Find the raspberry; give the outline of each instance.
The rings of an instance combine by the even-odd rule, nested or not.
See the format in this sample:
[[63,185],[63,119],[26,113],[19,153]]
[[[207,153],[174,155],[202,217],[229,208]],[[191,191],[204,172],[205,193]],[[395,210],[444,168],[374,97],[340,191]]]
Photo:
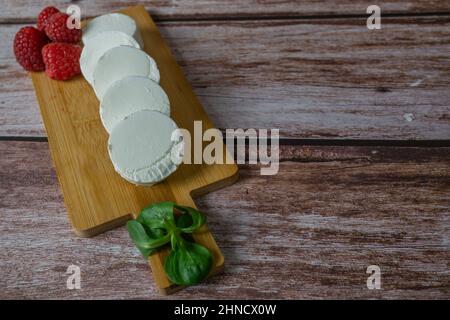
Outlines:
[[61,12],[56,8],[52,6],[50,6],[45,8],[40,12],[40,13],[38,17],[37,28],[42,31],[44,31],[45,26],[47,23],[50,17],[56,13],[57,13]]
[[52,15],[45,26],[45,32],[50,39],[55,42],[74,43],[78,43],[81,39],[82,32],[81,29],[69,29],[67,26],[67,20],[70,16],[65,13],[60,12]]
[[40,71],[44,70],[45,66],[43,60],[41,52],[42,47],[48,43],[48,39],[45,34],[34,27],[30,26],[27,26],[20,29],[16,34],[14,40],[13,47],[15,56],[17,61],[25,70],[32,71]]
[[77,45],[65,43],[49,43],[43,47],[42,52],[44,62],[46,68],[45,73],[51,78],[57,80],[67,80],[81,73],[80,68],[79,59],[81,54],[82,48]]

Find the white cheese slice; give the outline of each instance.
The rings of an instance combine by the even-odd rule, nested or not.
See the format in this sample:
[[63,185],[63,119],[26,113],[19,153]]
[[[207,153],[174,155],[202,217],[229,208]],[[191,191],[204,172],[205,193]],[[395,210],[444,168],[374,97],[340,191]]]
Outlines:
[[93,76],[93,88],[99,100],[101,101],[104,94],[111,85],[118,80],[122,79],[129,76],[144,76],[148,77],[154,81],[159,83],[160,75],[155,61],[143,51],[131,46],[118,46],[108,50],[102,55],[95,66]]
[[117,124],[111,132],[108,143],[108,149],[110,157],[115,169],[123,178],[132,183],[139,185],[152,185],[165,179],[176,170],[182,158],[183,147],[183,143],[181,139],[172,139],[177,126],[171,118],[164,114],[157,111],[144,110],[132,114]]
[[159,84],[147,77],[139,76],[130,76],[119,80],[111,84],[103,96],[100,105],[100,117],[105,128],[109,133],[115,125],[129,115],[138,111],[145,110],[154,110],[170,116],[170,105],[168,96]]
[[130,17],[126,15],[118,13],[112,13],[99,16],[91,20],[83,29],[82,40],[85,45],[92,39],[92,37],[101,32],[108,31],[120,31],[125,33],[129,35],[135,39],[139,43],[142,49],[144,47],[141,35],[139,30],[134,20]]
[[132,37],[125,33],[120,31],[105,31],[97,34],[93,36],[89,42],[85,45],[82,51],[80,58],[80,65],[81,71],[86,80],[92,85],[93,79],[93,72],[96,65],[98,61],[103,54],[110,49],[121,45],[125,45],[134,47],[139,49],[140,47],[136,40]]

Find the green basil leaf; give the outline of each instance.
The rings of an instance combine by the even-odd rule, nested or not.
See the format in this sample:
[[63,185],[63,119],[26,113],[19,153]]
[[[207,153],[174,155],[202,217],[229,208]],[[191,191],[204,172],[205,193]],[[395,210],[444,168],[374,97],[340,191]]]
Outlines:
[[175,205],[175,208],[183,212],[184,214],[180,216],[178,220],[185,215],[189,215],[192,221],[189,225],[186,225],[188,221],[187,218],[183,218],[183,220],[181,220],[181,223],[177,221],[177,226],[182,232],[187,233],[191,233],[193,232],[202,226],[206,221],[206,217],[205,215],[194,208],[183,206]]
[[151,229],[155,229],[160,228],[165,229],[168,231],[172,230],[175,226],[175,221],[173,213],[174,203],[172,202],[160,202],[162,203],[154,204],[143,209],[138,217],[138,221],[144,224]]
[[182,245],[182,242],[183,240],[178,232],[173,232],[171,235],[171,243],[172,251],[174,251],[178,250],[180,245]]
[[210,271],[213,259],[211,254],[208,249],[198,244],[189,242],[182,240],[182,243],[178,242],[176,246],[177,250],[172,250],[170,254],[166,257],[164,265],[165,272],[171,282],[180,285],[193,285],[198,283],[205,278],[206,278]]
[[154,239],[163,237],[164,236],[167,234],[167,231],[163,229],[159,228],[152,229],[147,226],[144,224],[142,224],[147,234],[150,238],[154,238]]
[[[193,285],[198,283],[208,275],[212,266],[212,255],[208,249],[198,244],[187,241],[180,235],[183,233],[191,233],[200,228],[206,221],[206,216],[194,208],[176,205],[172,202],[163,202],[144,208],[141,212],[138,218],[134,221],[128,221],[127,226],[130,236],[140,251],[146,258],[158,248],[170,242],[172,249],[170,253],[166,258],[164,264],[164,268],[169,280],[176,284],[183,285]],[[182,213],[180,216],[174,217],[174,207]]]
[[176,218],[176,224],[177,228],[181,229],[190,227],[193,223],[193,221],[191,215],[187,214],[182,214]]
[[127,228],[131,238],[132,238],[133,242],[138,246],[143,247],[149,246],[151,239],[146,232],[143,226],[137,221],[128,221],[127,224]]
[[[143,225],[137,221],[133,220],[127,222],[127,228],[130,236],[133,241],[143,256],[147,258],[151,254],[155,251],[154,250],[170,241],[170,234],[164,234],[158,233],[163,236],[159,237],[150,237]],[[156,236],[155,232],[152,236]]]

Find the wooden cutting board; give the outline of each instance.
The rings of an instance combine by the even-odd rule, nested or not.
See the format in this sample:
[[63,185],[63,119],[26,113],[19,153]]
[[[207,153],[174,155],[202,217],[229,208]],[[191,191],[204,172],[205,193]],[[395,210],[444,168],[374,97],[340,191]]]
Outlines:
[[[66,82],[51,80],[42,72],[31,75],[48,137],[51,152],[71,224],[78,235],[84,237],[91,237],[108,230],[123,225],[138,214],[142,208],[150,204],[162,201],[173,201],[180,204],[195,207],[192,197],[215,190],[234,182],[238,176],[237,166],[233,164],[196,165],[182,164],[176,172],[163,182],[151,187],[136,186],[127,182],[116,173],[108,156],[107,147],[108,135],[99,118],[99,102],[89,84],[80,76]],[[171,116],[181,128],[188,129],[194,137],[193,126],[195,120],[202,121],[203,131],[213,126],[176,61],[165,43],[152,19],[142,5],[125,9],[121,12],[132,17],[140,29],[144,43],[144,50],[157,61],[161,76],[161,85],[168,95],[171,103]],[[148,258],[156,284],[163,294],[169,294],[177,289],[166,277],[163,268],[163,261],[168,252],[168,248]],[[211,234],[205,225],[200,231],[194,234],[194,240],[208,248],[212,252],[214,260],[211,275],[223,270],[224,258]]]

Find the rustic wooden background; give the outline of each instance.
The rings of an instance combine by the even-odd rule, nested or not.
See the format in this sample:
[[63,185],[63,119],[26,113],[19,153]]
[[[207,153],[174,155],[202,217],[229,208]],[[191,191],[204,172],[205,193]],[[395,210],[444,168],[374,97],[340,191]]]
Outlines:
[[[139,3],[146,5],[210,116],[219,128],[280,128],[282,138],[280,173],[274,176],[261,176],[257,165],[241,165],[241,180],[234,185],[197,199],[198,206],[208,215],[209,225],[226,258],[226,272],[202,284],[182,291],[169,298],[450,298],[450,138],[450,1],[409,0],[366,1],[358,0],[317,1],[212,0],[99,1],[72,1],[81,7],[83,16],[94,16]],[[124,227],[90,239],[77,238],[70,229],[30,79],[15,61],[11,45],[14,34],[22,25],[34,23],[42,6],[52,4],[64,9],[71,1],[25,1],[1,0],[0,97],[0,298],[161,298],[154,287],[147,264],[130,242]],[[366,7],[377,3],[382,9],[382,30],[369,31],[366,27]],[[82,273],[82,290],[66,290],[66,272],[70,264],[80,265]],[[382,290],[368,290],[366,268],[373,264],[379,265],[382,272]]]

